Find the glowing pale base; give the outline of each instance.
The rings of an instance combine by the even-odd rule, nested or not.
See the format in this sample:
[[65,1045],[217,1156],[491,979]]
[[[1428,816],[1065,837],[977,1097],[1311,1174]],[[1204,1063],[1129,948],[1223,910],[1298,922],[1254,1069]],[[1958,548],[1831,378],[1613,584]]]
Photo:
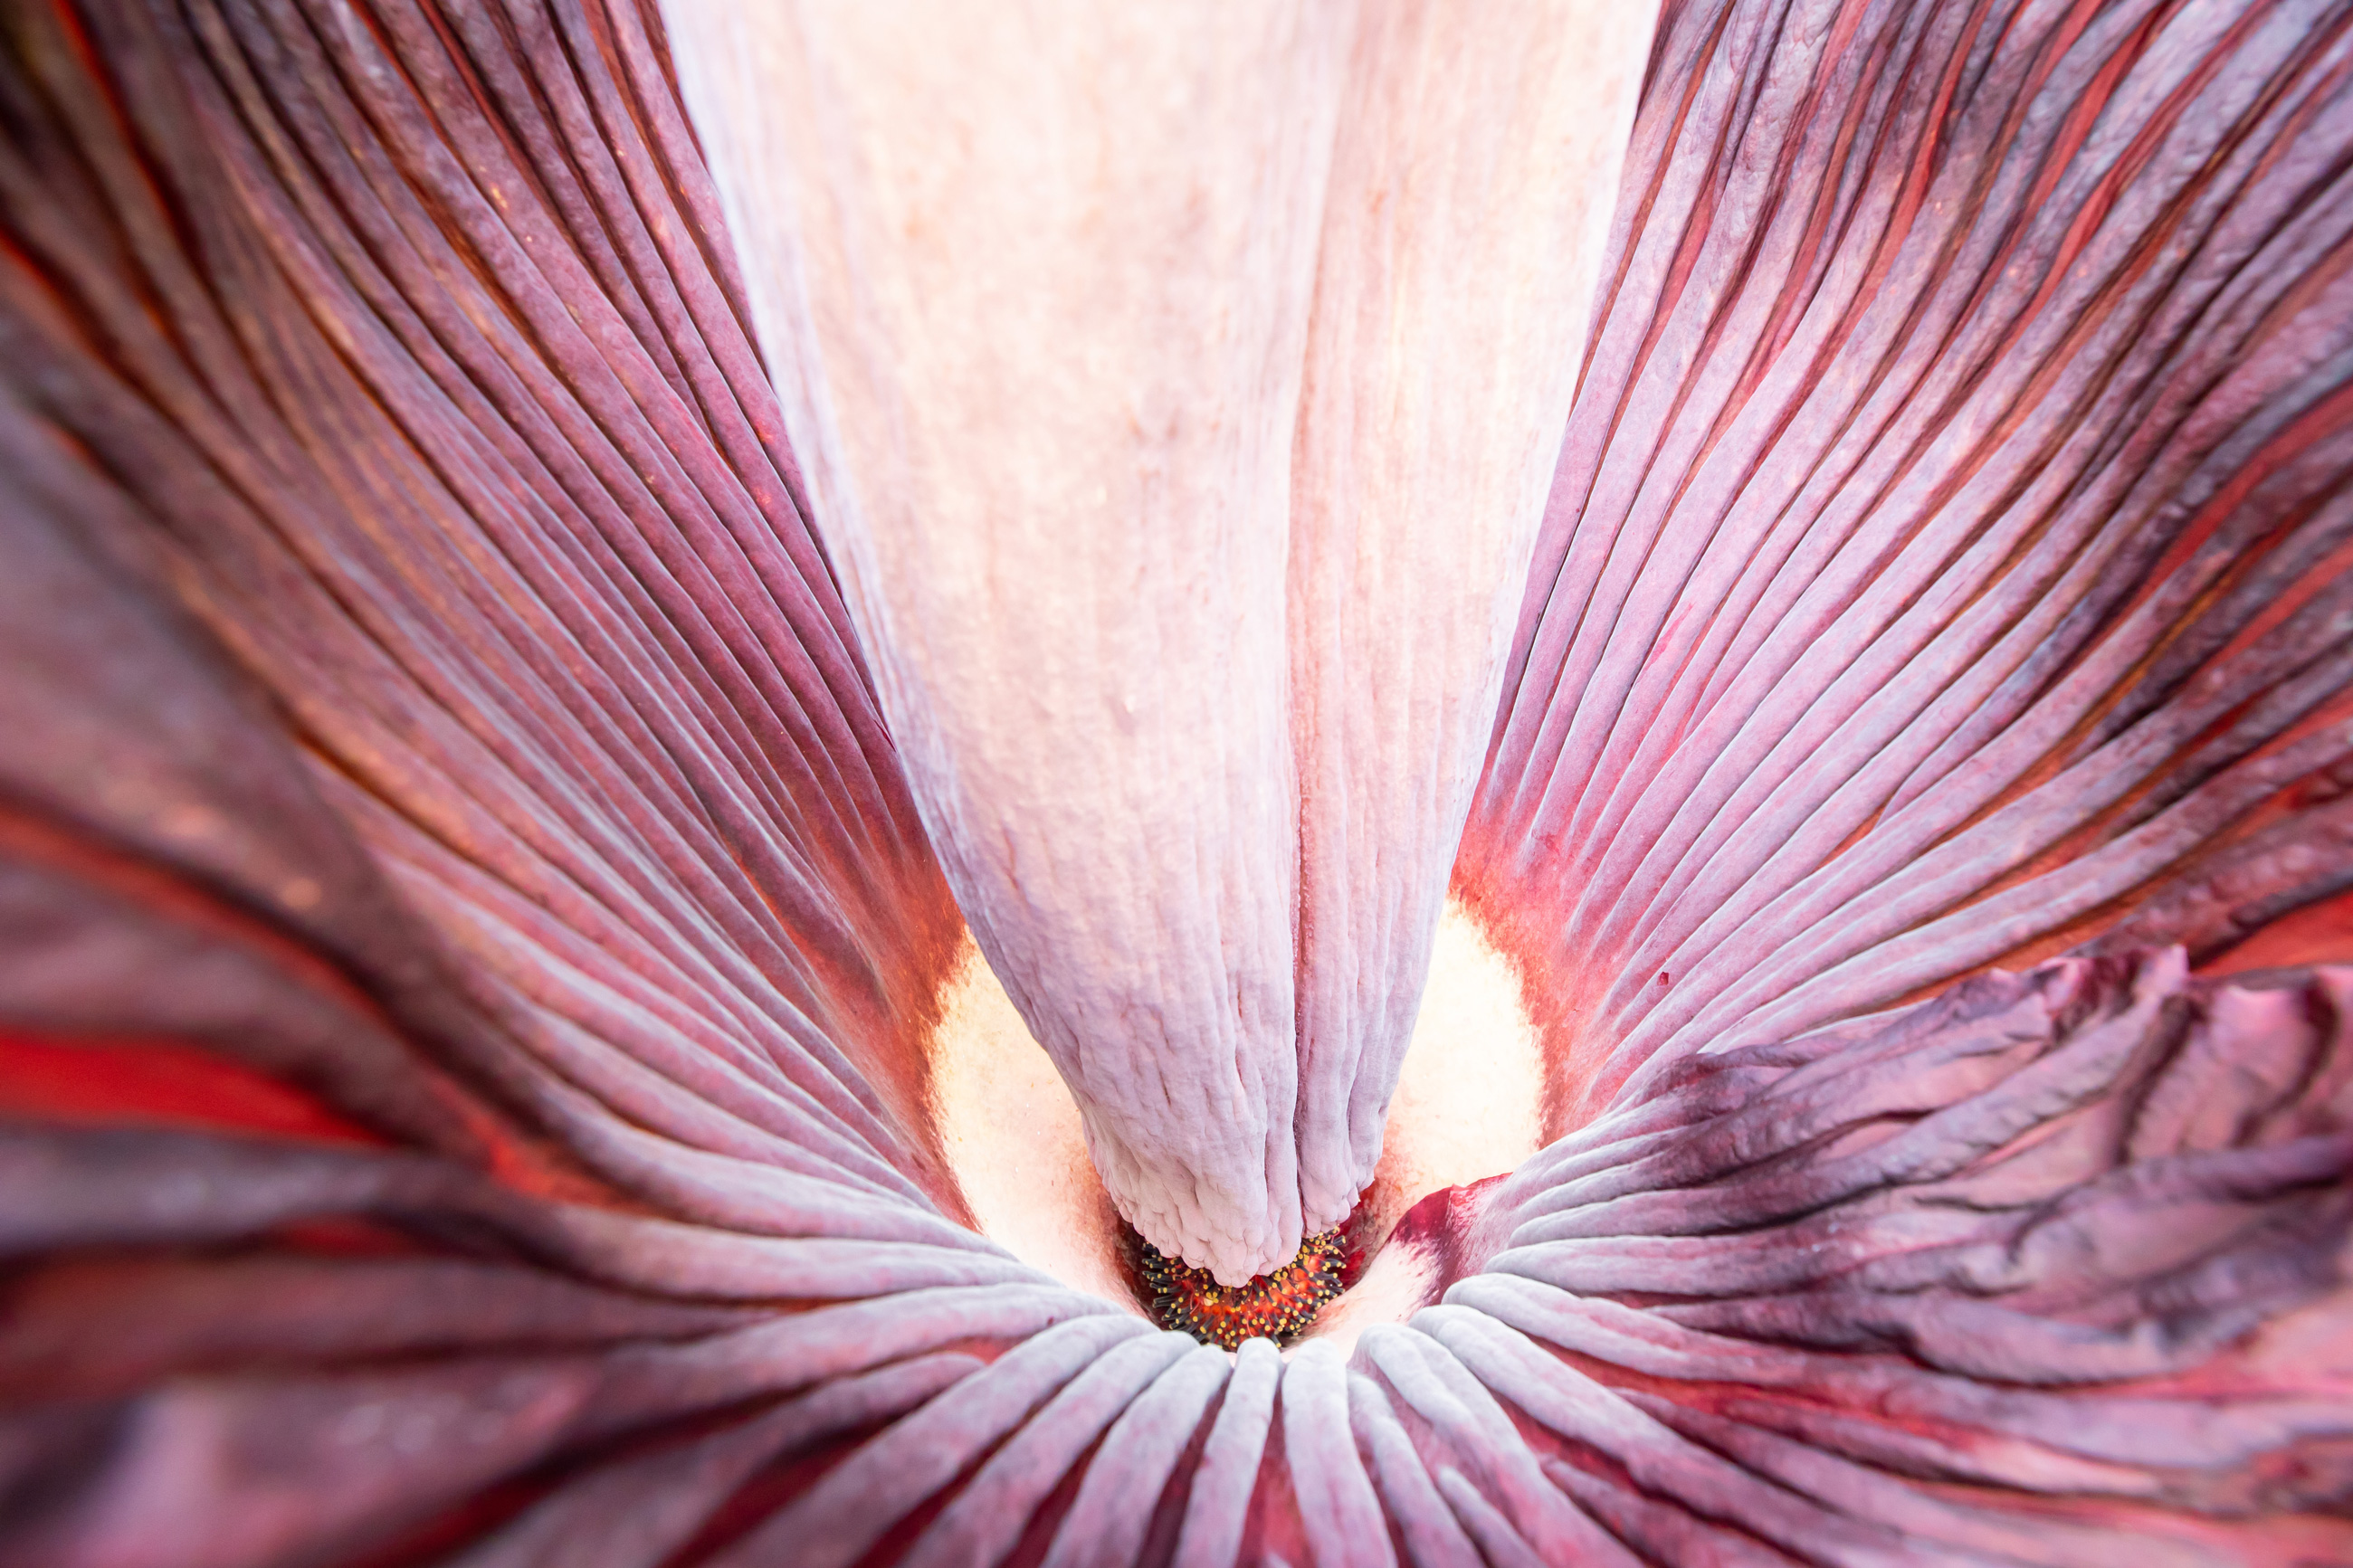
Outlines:
[[[1134,1297],[1116,1256],[1119,1218],[1089,1161],[1078,1104],[975,945],[967,942],[943,999],[942,1017],[930,1043],[931,1089],[941,1144],[979,1229],[1014,1256],[1076,1288],[1132,1306]],[[1369,1235],[1381,1237],[1422,1196],[1510,1171],[1539,1146],[1542,1068],[1538,1040],[1514,970],[1459,902],[1450,902],[1438,928],[1423,1000],[1388,1115],[1379,1173],[1365,1201],[1372,1209]],[[1349,1342],[1371,1323],[1400,1321],[1422,1302],[1422,1263],[1401,1253],[1372,1258],[1362,1283],[1327,1310],[1314,1332]]]

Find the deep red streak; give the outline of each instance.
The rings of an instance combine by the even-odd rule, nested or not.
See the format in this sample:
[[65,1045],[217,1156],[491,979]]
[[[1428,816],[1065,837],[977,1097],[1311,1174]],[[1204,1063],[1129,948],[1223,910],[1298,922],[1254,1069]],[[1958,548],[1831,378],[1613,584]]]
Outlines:
[[102,1124],[132,1123],[382,1147],[390,1141],[330,1110],[298,1089],[256,1070],[179,1042],[147,1040],[58,1040],[0,1034],[0,1114],[34,1120]]

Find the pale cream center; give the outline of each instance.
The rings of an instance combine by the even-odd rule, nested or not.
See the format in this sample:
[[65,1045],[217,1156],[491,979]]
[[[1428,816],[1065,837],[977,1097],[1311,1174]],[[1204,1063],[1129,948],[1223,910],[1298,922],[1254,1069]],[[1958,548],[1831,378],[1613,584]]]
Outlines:
[[[945,1156],[982,1232],[1019,1258],[1071,1286],[1124,1303],[1136,1305],[1117,1257],[1118,1217],[1088,1160],[1078,1105],[969,937],[951,979],[930,1051],[935,1124]],[[1383,1155],[1371,1195],[1376,1234],[1383,1235],[1412,1204],[1430,1193],[1509,1171],[1535,1151],[1540,1133],[1543,1059],[1516,973],[1459,902],[1450,901],[1439,925],[1419,1013],[1387,1118]],[[1351,1340],[1372,1322],[1394,1321],[1409,1311],[1418,1294],[1396,1275],[1405,1261],[1374,1258],[1359,1288],[1327,1311],[1315,1331]]]

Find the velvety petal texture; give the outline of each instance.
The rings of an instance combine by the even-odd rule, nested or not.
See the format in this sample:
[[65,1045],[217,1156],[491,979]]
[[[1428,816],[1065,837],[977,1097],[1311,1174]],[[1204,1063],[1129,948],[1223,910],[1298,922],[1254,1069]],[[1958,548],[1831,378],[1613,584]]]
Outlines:
[[[1548,1050],[1546,1147],[1505,1180],[1435,1195],[1398,1227],[1430,1300],[1353,1340],[1205,1348],[1043,1276],[973,1230],[934,1130],[926,1044],[964,928],[925,827],[948,794],[893,741],[905,644],[861,653],[867,593],[799,475],[731,241],[653,10],[620,0],[81,0],[0,10],[0,1563],[13,1568],[851,1563],[2320,1563],[2353,1558],[2353,988],[2347,723],[2353,5],[1725,2],[1661,16],[1552,482],[1453,885],[1520,964]],[[1290,300],[1310,406],[1323,286]],[[1123,606],[1178,629],[1182,571]],[[1134,689],[1140,716],[1183,700],[1184,669]],[[1286,547],[1258,587],[1290,603],[1300,562]]]
[[1458,881],[1514,931],[1553,1043],[1551,1130],[1564,1131],[1694,1050],[1786,1036],[1914,996],[1985,965],[2026,963],[2081,944],[2187,943],[2202,963],[2277,965],[2346,952],[2343,768],[2353,751],[2353,564],[2352,187],[2345,183],[2347,14],[2340,5],[1681,7],[1664,31],[1627,172],[1612,263]]

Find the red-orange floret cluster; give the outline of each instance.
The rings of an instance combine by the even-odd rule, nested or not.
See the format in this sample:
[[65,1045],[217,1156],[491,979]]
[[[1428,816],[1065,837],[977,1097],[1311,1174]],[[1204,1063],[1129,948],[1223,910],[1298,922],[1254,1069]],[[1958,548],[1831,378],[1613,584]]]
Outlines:
[[1154,1294],[1153,1314],[1162,1327],[1187,1332],[1206,1342],[1235,1350],[1252,1336],[1286,1343],[1307,1326],[1323,1306],[1343,1293],[1345,1256],[1339,1227],[1307,1239],[1293,1260],[1237,1288],[1220,1285],[1210,1273],[1166,1257],[1146,1242],[1141,1246],[1140,1273]]

